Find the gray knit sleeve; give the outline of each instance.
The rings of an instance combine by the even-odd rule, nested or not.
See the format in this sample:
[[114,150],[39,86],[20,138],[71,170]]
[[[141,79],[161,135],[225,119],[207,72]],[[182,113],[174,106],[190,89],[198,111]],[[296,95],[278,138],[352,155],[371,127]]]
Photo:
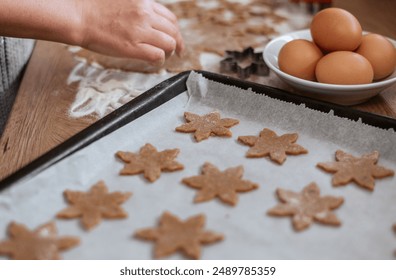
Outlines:
[[2,133],[6,122],[19,87],[19,84],[22,77],[24,68],[32,52],[34,45],[34,40],[3,37],[0,37],[0,136]]

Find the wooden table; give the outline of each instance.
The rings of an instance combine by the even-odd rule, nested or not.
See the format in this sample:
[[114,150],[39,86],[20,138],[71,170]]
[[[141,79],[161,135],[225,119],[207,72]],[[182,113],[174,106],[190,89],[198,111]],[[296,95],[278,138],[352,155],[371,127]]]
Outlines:
[[[95,119],[91,118],[73,119],[69,117],[67,111],[74,98],[77,84],[67,85],[66,80],[75,63],[71,54],[62,45],[48,42],[38,42],[28,65],[9,120],[0,142],[0,180],[9,175],[93,123]],[[337,0],[334,5],[348,9],[356,15],[362,24],[364,29],[391,37],[396,39],[396,19],[393,13],[396,9],[396,1],[352,0],[347,1]],[[396,119],[396,86],[391,89],[363,104],[353,107],[357,109],[391,117]]]

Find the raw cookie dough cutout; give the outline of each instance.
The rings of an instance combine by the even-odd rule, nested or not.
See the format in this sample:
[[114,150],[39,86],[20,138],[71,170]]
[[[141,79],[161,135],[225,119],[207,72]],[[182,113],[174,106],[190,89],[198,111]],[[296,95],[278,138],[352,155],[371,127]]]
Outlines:
[[356,157],[341,150],[337,150],[335,154],[336,162],[318,163],[317,166],[327,172],[334,173],[332,180],[333,186],[338,186],[345,185],[352,181],[356,183],[360,186],[373,192],[375,185],[375,179],[383,178],[394,175],[394,171],[386,168],[377,164],[379,158],[379,154],[376,150],[369,154],[366,154],[360,157]]
[[124,168],[120,171],[120,175],[134,175],[143,173],[145,178],[150,182],[156,181],[160,176],[162,171],[171,172],[180,170],[184,169],[184,166],[175,160],[180,151],[179,149],[169,149],[159,152],[157,150],[153,145],[147,143],[140,149],[139,153],[126,152],[118,151],[115,155],[122,160],[125,164]]
[[234,119],[230,118],[221,118],[220,113],[216,112],[212,112],[208,114],[201,116],[189,112],[185,112],[184,115],[186,122],[185,124],[178,126],[175,130],[179,132],[183,132],[188,133],[194,132],[194,137],[198,143],[199,142],[208,138],[213,135],[227,137],[232,137],[232,132],[227,128],[229,128],[239,123],[239,120]]
[[185,184],[191,187],[199,190],[193,202],[202,202],[211,200],[217,197],[224,202],[233,206],[237,205],[238,199],[237,192],[247,192],[258,188],[259,185],[247,180],[241,180],[244,172],[243,166],[238,166],[221,171],[215,166],[207,162],[202,167],[201,175],[185,178],[181,181]]
[[78,245],[80,241],[79,238],[67,236],[62,237],[58,237],[57,233],[57,229],[54,222],[50,222],[40,226],[36,229],[32,231],[28,229],[25,225],[11,222],[8,227],[8,231],[9,239],[0,242],[0,255],[8,255],[11,259],[20,260],[53,260],[60,259],[60,251],[67,250]]
[[111,219],[116,219],[125,218],[129,215],[119,206],[131,197],[132,193],[128,192],[124,193],[116,192],[109,193],[104,181],[101,181],[96,184],[87,192],[74,191],[68,190],[64,191],[64,195],[70,206],[61,211],[57,214],[57,218],[69,219],[76,218],[81,218],[82,225],[85,229],[89,230],[101,223],[102,218]]
[[137,238],[156,242],[155,243],[154,252],[154,258],[161,258],[172,254],[178,251],[180,251],[190,258],[199,259],[201,255],[201,246],[204,245],[209,244],[223,240],[224,235],[204,230],[205,220],[205,216],[201,214],[189,218],[185,221],[182,221],[177,217],[168,212],[164,212],[160,219],[159,226],[156,228],[149,228],[136,231],[134,235]]
[[294,155],[305,154],[309,152],[303,147],[295,143],[299,137],[297,133],[288,134],[284,134],[279,136],[273,131],[265,127],[260,133],[258,137],[256,136],[239,136],[238,141],[242,143],[251,147],[246,154],[246,157],[251,158],[256,158],[269,156],[271,160],[279,164],[283,164],[287,157],[287,155]]
[[320,196],[320,190],[316,184],[317,183],[311,183],[299,193],[292,191],[279,188],[277,189],[276,193],[281,203],[267,211],[267,214],[274,216],[292,216],[292,223],[295,230],[300,231],[306,229],[315,221],[326,225],[339,226],[341,223],[334,213],[330,212],[334,209],[338,208],[344,201],[343,197],[325,196]]

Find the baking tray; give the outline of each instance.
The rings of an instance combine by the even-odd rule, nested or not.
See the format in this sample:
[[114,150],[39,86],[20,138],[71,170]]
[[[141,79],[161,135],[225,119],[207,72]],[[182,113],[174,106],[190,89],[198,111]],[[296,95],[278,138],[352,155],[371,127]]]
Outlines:
[[[186,81],[191,71],[186,71],[162,82],[134,99],[77,134],[38,158],[0,182],[0,191],[11,186],[21,180],[34,175],[40,172],[77,151],[147,113],[187,90]],[[297,104],[304,104],[306,107],[327,113],[333,111],[336,116],[347,118],[356,121],[360,119],[363,123],[385,129],[393,128],[396,131],[396,120],[391,118],[360,111],[347,107],[316,100],[290,93],[286,91],[264,85],[237,79],[231,77],[205,71],[196,71],[211,80],[225,84],[235,86],[244,89],[250,89],[259,94],[263,94],[276,99]]]

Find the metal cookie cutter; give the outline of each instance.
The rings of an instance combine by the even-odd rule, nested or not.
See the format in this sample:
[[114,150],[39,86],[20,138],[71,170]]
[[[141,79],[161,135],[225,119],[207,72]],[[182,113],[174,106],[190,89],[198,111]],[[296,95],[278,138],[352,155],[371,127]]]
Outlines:
[[[255,53],[253,47],[248,47],[241,52],[239,51],[226,51],[226,58],[220,61],[220,73],[236,73],[239,78],[244,80],[250,77],[250,75],[267,76],[269,75],[269,68],[265,63],[263,59],[262,52]],[[244,67],[240,64],[244,62],[248,62],[248,65]]]

